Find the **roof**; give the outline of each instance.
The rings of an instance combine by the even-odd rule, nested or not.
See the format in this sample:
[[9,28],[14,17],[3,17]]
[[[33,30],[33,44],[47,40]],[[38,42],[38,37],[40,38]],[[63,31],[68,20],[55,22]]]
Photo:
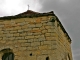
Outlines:
[[8,20],[20,18],[25,18],[26,17],[31,18],[35,17],[48,16],[55,16],[57,21],[59,22],[60,26],[62,29],[64,33],[67,33],[65,34],[69,37],[68,38],[70,41],[71,43],[71,39],[66,31],[61,23],[58,18],[54,13],[53,11],[47,12],[48,13],[43,13],[35,12],[31,10],[27,10],[26,12],[21,13],[14,16],[10,16],[0,17],[0,20]]
[[7,19],[8,20],[20,18],[25,18],[26,17],[30,18],[34,17],[47,16],[53,16],[54,15],[53,11],[45,13],[43,13],[35,12],[31,10],[27,10],[27,11],[13,16],[8,16],[0,17],[0,20],[6,20]]
[[27,11],[19,14],[17,15],[22,15],[33,14],[38,14],[38,12],[35,12],[31,10],[27,10]]

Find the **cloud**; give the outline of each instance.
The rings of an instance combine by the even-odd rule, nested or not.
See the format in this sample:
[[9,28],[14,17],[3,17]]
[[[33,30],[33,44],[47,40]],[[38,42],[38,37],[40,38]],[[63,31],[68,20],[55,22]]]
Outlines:
[[[75,49],[80,50],[80,39],[79,41],[80,37],[80,2],[79,4],[80,0],[63,0],[65,1],[61,0],[41,0],[43,1],[39,0],[40,1],[42,1],[40,3],[42,7],[40,11],[43,12],[52,11],[50,10],[54,11],[54,12],[58,17],[62,23],[64,27],[70,36],[72,40],[72,49],[74,57],[75,60],[80,60],[80,56],[79,58],[80,54],[79,52],[80,52],[80,51],[76,51],[77,50]],[[74,49],[75,51],[73,51]]]
[[3,12],[3,14],[0,14],[0,16],[4,16],[8,15],[6,16],[11,15],[15,15],[23,12],[28,10],[28,5],[30,5],[29,9],[33,10],[34,11],[38,11],[41,7],[39,3],[39,0],[1,0],[0,3],[1,3],[0,6],[0,12]]

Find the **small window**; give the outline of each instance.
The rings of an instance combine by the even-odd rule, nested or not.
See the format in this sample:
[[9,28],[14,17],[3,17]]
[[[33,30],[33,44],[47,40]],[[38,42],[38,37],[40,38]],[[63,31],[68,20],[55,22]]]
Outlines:
[[14,54],[10,52],[8,53],[4,53],[3,57],[2,55],[2,60],[14,60]]
[[46,57],[46,60],[49,60],[49,57]]

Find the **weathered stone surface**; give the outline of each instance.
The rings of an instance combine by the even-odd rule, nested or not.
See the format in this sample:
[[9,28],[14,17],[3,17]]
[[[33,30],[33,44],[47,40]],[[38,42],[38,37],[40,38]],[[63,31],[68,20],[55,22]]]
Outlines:
[[15,33],[15,34],[12,35],[14,36],[19,36],[19,33]]
[[38,28],[42,26],[42,24],[36,24],[35,27],[39,27]]
[[33,23],[32,25],[28,25],[29,28],[34,28],[35,26]]
[[20,45],[23,46],[28,47],[26,46],[30,47],[31,45],[31,43],[27,43],[25,42]]
[[28,39],[27,42],[31,43],[31,42],[35,41],[32,39]]
[[23,32],[23,30],[18,30],[18,32]]
[[40,44],[40,42],[33,42],[32,41],[31,46],[39,46]]
[[33,39],[35,37],[33,36],[27,36],[27,39]]
[[47,33],[47,30],[42,30],[42,33]]
[[54,37],[49,37],[51,36],[47,37],[46,36],[46,40],[54,40]]
[[54,32],[54,29],[48,29],[48,32]]
[[39,46],[39,49],[42,50],[47,50],[48,45],[47,47],[47,45],[42,45],[44,46]]
[[[14,60],[67,60],[66,58],[67,56],[71,58],[68,60],[72,60],[71,50],[70,43],[70,39],[66,38],[69,37],[64,32],[61,27],[62,26],[58,26],[59,23],[58,20],[55,19],[54,23],[53,20],[51,23],[51,20],[53,16],[49,16],[35,17],[31,18],[32,17],[31,16],[27,16],[25,15],[26,17],[24,18],[20,18],[8,20],[0,20],[0,60],[2,60],[2,57],[4,53],[13,52],[15,57],[14,56]],[[10,50],[8,51],[4,49],[9,49],[10,47]],[[50,12],[49,14],[51,14]],[[29,17],[31,17],[29,18],[27,17]]]
[[32,50],[34,48],[30,47],[26,47],[27,50]]
[[29,42],[26,40],[19,40],[17,41],[21,43],[22,41],[22,43]]
[[51,36],[51,33],[45,33],[45,36]]
[[50,45],[52,41],[44,41],[44,45]]

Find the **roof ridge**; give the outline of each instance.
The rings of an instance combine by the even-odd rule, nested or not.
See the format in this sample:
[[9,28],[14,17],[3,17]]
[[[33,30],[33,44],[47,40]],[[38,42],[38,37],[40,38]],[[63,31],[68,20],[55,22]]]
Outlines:
[[28,10],[24,12],[17,15],[24,15],[27,14],[25,15],[30,14],[37,14],[39,13],[31,10]]

